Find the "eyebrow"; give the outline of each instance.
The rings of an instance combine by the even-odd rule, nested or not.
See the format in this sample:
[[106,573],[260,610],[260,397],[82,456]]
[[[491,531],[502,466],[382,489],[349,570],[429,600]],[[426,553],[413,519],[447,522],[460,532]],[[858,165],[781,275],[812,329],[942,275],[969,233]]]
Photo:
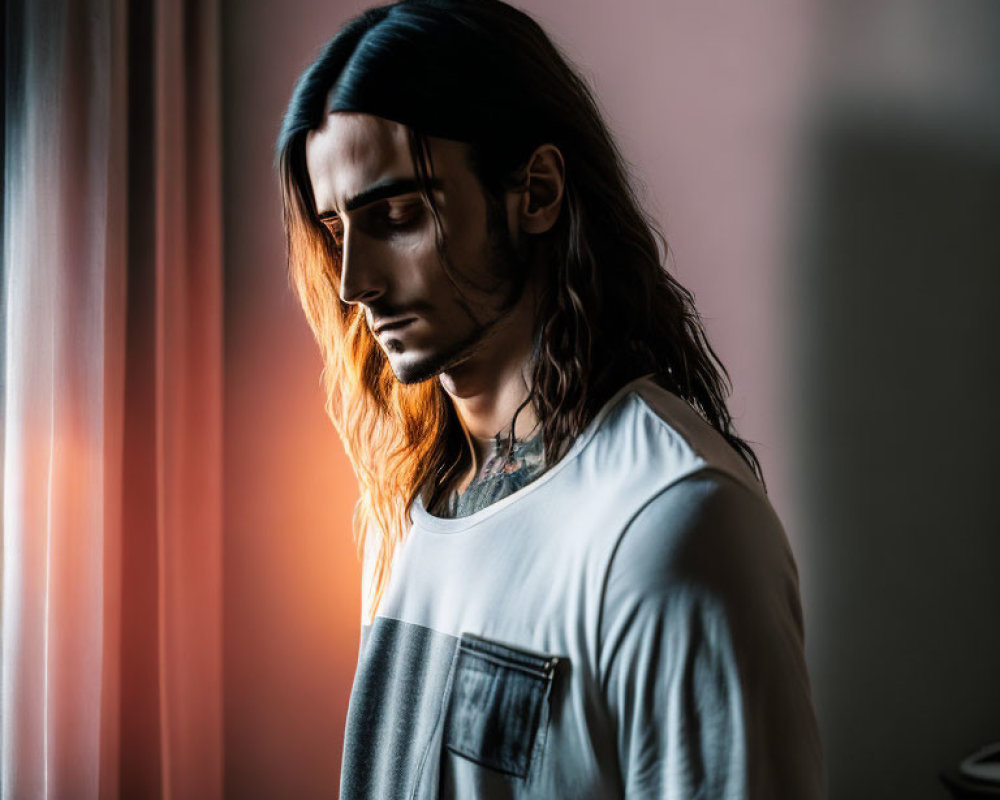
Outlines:
[[[399,178],[381,181],[374,184],[348,199],[345,204],[346,211],[350,212],[379,200],[412,193],[420,192],[422,187],[415,178]],[[318,214],[320,221],[325,221],[337,218],[338,214],[331,210],[326,210]],[[434,178],[429,181],[432,190],[440,190],[442,186],[440,179]]]

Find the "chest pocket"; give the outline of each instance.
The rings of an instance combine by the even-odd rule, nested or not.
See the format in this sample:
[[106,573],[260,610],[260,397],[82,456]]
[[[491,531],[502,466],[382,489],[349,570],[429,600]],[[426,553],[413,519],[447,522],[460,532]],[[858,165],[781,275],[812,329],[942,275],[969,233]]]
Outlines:
[[491,769],[524,779],[528,776],[534,751],[542,749],[548,724],[552,683],[559,658],[517,648],[469,634],[463,634],[460,639],[444,732],[445,745],[451,752]]

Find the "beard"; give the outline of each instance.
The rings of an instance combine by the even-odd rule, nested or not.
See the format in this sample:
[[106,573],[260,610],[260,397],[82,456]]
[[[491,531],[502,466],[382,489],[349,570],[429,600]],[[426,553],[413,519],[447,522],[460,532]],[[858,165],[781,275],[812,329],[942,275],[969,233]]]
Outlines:
[[[455,301],[473,323],[467,335],[422,359],[397,365],[391,363],[396,379],[402,384],[416,384],[432,379],[466,361],[483,348],[499,325],[510,315],[522,297],[527,286],[529,274],[529,262],[527,254],[518,249],[510,237],[499,209],[491,204],[487,216],[487,242],[484,256],[488,266],[488,274],[496,280],[498,287],[508,284],[502,303],[486,310],[485,316],[475,313],[453,278],[452,282],[455,289]],[[442,253],[442,262],[447,273],[452,276],[457,274],[446,253]],[[386,346],[390,351],[402,345],[391,339]]]

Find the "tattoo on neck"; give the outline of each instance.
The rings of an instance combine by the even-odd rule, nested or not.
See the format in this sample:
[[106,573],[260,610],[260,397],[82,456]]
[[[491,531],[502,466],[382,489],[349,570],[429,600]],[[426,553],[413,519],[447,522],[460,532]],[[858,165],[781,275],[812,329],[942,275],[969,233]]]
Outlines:
[[508,454],[508,440],[499,433],[493,440],[489,452],[469,486],[462,493],[455,489],[443,494],[432,512],[445,517],[460,517],[467,516],[511,494],[539,477],[546,470],[542,434],[540,430],[523,440],[515,440],[513,447]]

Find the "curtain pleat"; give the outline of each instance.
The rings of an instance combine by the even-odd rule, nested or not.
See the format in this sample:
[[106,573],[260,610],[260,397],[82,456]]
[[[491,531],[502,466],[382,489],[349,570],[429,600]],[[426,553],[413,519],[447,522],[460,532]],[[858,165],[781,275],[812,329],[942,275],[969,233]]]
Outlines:
[[212,3],[158,1],[155,14],[156,67],[156,154],[157,442],[160,508],[158,545],[160,622],[160,708],[165,797],[218,797],[221,792],[221,491],[221,417],[222,381],[220,192],[217,53],[217,24]]
[[222,793],[221,499],[222,318],[219,165],[217,6],[213,1],[16,0],[7,4],[6,40],[4,226],[3,580],[0,613],[0,794],[4,798],[220,798]]

